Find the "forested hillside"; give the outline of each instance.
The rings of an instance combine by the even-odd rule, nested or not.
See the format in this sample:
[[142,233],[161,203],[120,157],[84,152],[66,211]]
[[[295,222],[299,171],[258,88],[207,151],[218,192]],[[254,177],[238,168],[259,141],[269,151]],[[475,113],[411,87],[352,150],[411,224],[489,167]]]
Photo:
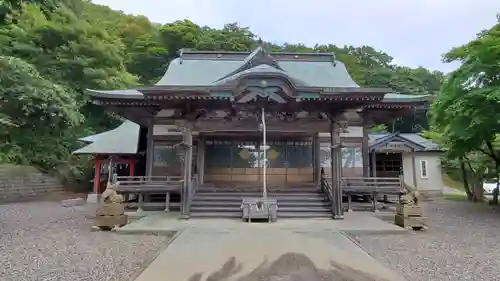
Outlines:
[[[144,17],[131,16],[82,0],[9,0],[0,2],[0,135],[0,162],[31,164],[48,171],[70,171],[78,176],[87,162],[75,163],[70,160],[70,154],[76,147],[76,138],[105,130],[117,125],[118,119],[89,104],[83,92],[85,88],[104,89],[120,89],[139,84],[153,84],[160,78],[170,60],[177,56],[177,51],[181,48],[216,50],[249,51],[256,45],[256,39],[249,28],[241,27],[234,23],[227,24],[221,29],[199,26],[187,20],[162,25],[153,23]],[[379,87],[390,87],[401,93],[436,95],[440,88],[443,74],[422,68],[415,69],[394,65],[390,55],[367,46],[355,47],[351,46],[286,44],[282,46],[268,44],[269,49],[276,51],[334,52],[337,58],[346,64],[355,81],[362,86]],[[426,124],[425,118],[417,123]],[[412,123],[408,130],[414,129]]]

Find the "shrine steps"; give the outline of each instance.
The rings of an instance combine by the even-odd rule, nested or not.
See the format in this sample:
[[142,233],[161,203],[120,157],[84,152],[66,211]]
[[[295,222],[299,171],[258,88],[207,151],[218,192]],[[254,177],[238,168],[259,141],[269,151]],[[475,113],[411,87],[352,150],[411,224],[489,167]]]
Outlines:
[[[331,217],[331,204],[319,190],[313,187],[306,187],[302,188],[293,188],[293,190],[276,190],[268,193],[268,197],[276,198],[278,203],[278,218],[318,218]],[[243,197],[260,197],[261,193],[260,188],[256,187],[251,190],[250,188],[244,191],[228,191],[226,190],[218,192],[212,189],[205,189],[201,188],[195,195],[192,201],[191,208],[191,217],[198,218],[215,218],[219,217],[224,218],[240,218],[242,214],[241,205]]]

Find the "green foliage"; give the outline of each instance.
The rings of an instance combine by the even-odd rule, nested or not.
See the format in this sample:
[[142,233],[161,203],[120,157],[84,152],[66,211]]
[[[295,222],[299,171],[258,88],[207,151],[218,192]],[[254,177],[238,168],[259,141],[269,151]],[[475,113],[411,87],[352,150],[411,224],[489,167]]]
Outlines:
[[24,0],[26,1],[18,0],[0,0],[0,23],[7,23],[11,22],[16,24],[18,21],[17,17],[22,10],[24,4],[34,4],[38,6],[40,10],[44,12],[48,17],[59,5],[59,0]]
[[57,164],[62,155],[70,153],[71,145],[65,137],[68,131],[79,125],[83,118],[78,110],[78,105],[72,94],[71,90],[60,85],[55,84],[48,80],[44,79],[32,65],[18,58],[0,56],[0,94],[1,98],[0,111],[17,125],[15,126],[8,126],[0,132],[0,137],[6,141],[0,144],[1,157],[11,162],[23,164],[32,163],[48,170]]
[[497,24],[490,29],[479,33],[476,39],[462,46],[456,47],[444,55],[444,61],[449,62],[457,61],[462,63],[460,67],[445,78],[440,92],[432,108],[432,122],[437,132],[441,134],[440,140],[447,152],[444,168],[451,170],[459,171],[469,198],[475,200],[482,200],[482,182],[484,178],[498,177],[500,173],[500,26],[500,16],[498,19]]
[[369,129],[369,132],[374,133],[384,133],[388,132],[388,130],[387,125],[383,124],[378,124],[380,125],[377,125]]
[[[250,51],[257,45],[255,36],[250,29],[234,23],[227,24],[221,29],[199,26],[188,20],[178,21],[162,25],[153,23],[143,16],[133,16],[82,0],[0,0],[0,88],[0,123],[2,138],[8,140],[0,145],[0,162],[11,162],[36,165],[46,170],[59,172],[68,177],[85,178],[89,159],[77,161],[70,154],[76,147],[76,138],[102,131],[117,126],[117,119],[90,103],[83,92],[86,88],[103,89],[122,89],[139,84],[152,84],[160,79],[169,63],[182,48],[205,50]],[[439,89],[443,75],[423,68],[412,69],[394,65],[390,56],[369,46],[355,47],[351,46],[287,44],[280,46],[270,43],[263,43],[272,51],[334,52],[337,59],[345,63],[355,81],[362,86],[379,87],[391,87],[400,92],[415,94],[435,94]],[[383,125],[376,130],[385,130]]]
[[445,79],[440,93],[432,109],[433,122],[438,129],[445,133],[450,155],[454,157],[464,157],[468,152],[480,150],[486,153],[500,164],[500,159],[492,146],[500,131],[500,21],[492,28],[479,34],[477,38],[465,45],[455,48],[443,56],[446,61],[459,61],[463,64]]

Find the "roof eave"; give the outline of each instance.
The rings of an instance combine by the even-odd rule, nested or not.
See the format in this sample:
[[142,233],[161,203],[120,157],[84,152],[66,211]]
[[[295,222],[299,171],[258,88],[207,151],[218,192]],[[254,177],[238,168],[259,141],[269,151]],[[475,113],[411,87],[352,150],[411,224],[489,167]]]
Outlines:
[[426,148],[425,146],[408,139],[398,133],[394,133],[392,134],[375,141],[374,143],[369,146],[369,150],[377,149],[384,145],[391,142],[391,141],[399,139],[409,144],[414,148],[418,148],[420,149],[415,151],[425,150]]
[[99,152],[85,151],[81,151],[77,150],[71,153],[74,155],[103,155],[107,156],[118,155],[135,155],[140,154],[137,152],[133,153],[129,152],[116,152],[112,153],[108,152]]
[[137,89],[130,89],[121,91],[119,90],[113,90],[109,91],[107,90],[103,90],[87,89],[86,88],[85,93],[91,96],[96,98],[117,99],[129,99],[140,100],[144,99],[144,98],[143,94],[139,91],[137,91],[137,94],[122,94],[124,93],[128,91],[128,92],[136,90]]
[[[384,97],[383,103],[416,103],[421,102],[419,103],[425,102],[423,103],[431,101],[434,97],[431,95],[397,95],[399,97]],[[396,96],[396,94],[391,95]]]

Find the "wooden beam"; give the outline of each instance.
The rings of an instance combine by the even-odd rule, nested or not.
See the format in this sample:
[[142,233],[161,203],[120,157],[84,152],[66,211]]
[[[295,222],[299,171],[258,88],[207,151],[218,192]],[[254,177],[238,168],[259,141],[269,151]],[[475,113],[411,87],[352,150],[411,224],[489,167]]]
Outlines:
[[154,158],[154,148],[153,129],[153,119],[149,120],[147,136],[147,140],[146,161],[146,176],[150,177],[152,174]]
[[[259,130],[259,124],[255,118],[246,118],[239,120],[233,120],[215,119],[211,120],[203,119],[199,119],[193,122],[193,131],[204,132],[225,131],[229,132],[252,131]],[[312,133],[321,132],[325,132],[329,130],[329,124],[327,120],[302,120],[290,121],[268,120],[266,126],[268,131],[273,132],[273,131],[280,132],[307,132]],[[174,125],[177,120],[161,119],[157,119],[155,123],[159,125]]]

